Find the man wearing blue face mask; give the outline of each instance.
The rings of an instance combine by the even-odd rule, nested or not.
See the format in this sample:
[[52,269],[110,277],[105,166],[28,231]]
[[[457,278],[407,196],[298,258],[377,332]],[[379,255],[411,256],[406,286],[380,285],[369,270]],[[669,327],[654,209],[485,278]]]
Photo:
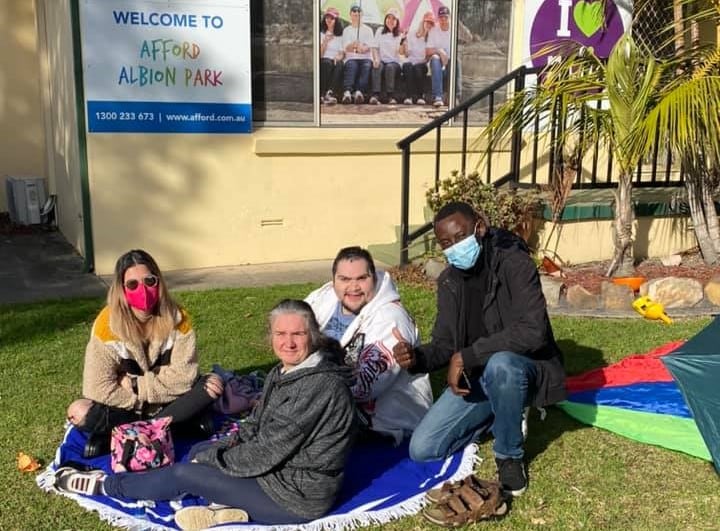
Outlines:
[[524,456],[523,415],[528,406],[542,407],[565,399],[565,375],[561,353],[554,339],[537,271],[524,240],[505,230],[490,227],[485,218],[466,203],[452,202],[440,209],[434,220],[435,237],[450,265],[438,278],[437,313],[430,343],[414,348],[396,332],[399,342],[392,350],[398,364],[412,372],[428,372],[448,366],[448,387],[416,428],[410,443],[410,455],[416,461],[442,460],[490,430],[495,438],[493,447],[500,482],[507,493],[517,497],[527,489]]

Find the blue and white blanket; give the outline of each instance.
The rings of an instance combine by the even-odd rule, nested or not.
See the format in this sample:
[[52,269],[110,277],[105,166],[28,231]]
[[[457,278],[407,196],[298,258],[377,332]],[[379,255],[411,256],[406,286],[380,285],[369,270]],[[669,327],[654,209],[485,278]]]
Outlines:
[[[431,463],[417,463],[409,460],[407,443],[397,447],[379,443],[357,445],[353,450],[347,465],[344,485],[334,509],[325,517],[303,525],[281,526],[267,526],[250,523],[219,526],[218,528],[239,530],[302,529],[310,531],[325,529],[353,529],[366,525],[379,524],[417,513],[424,504],[424,492],[448,480],[457,480],[472,473],[477,460],[475,445],[471,445],[445,460]],[[97,511],[100,517],[115,526],[138,530],[158,530],[177,529],[174,522],[174,511],[186,506],[207,504],[202,498],[188,496],[168,502],[120,499],[103,496],[85,496],[56,491],[52,486],[54,470],[61,465],[73,464],[102,469],[110,473],[109,455],[87,460],[81,457],[86,435],[69,426],[53,462],[37,478],[37,483],[43,490],[56,492],[73,499],[85,509]],[[176,460],[183,461],[192,443],[175,441]]]

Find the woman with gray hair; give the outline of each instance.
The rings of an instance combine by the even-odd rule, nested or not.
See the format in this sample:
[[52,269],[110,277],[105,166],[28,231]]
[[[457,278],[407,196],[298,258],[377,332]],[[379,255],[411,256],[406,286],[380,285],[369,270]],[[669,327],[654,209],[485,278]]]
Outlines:
[[82,472],[66,468],[56,472],[56,487],[61,490],[88,495],[104,494],[121,498],[169,500],[185,494],[201,496],[209,502],[242,509],[190,507],[177,511],[176,522],[181,529],[201,529],[225,522],[247,520],[247,514],[255,522],[266,524],[289,524],[302,523],[322,516],[331,508],[342,485],[344,467],[355,432],[354,402],[350,391],[351,371],[335,362],[334,342],[322,334],[311,307],[305,301],[285,299],[272,309],[268,319],[270,344],[279,362],[267,376],[262,396],[249,421],[241,424],[238,432],[220,441],[199,443],[191,451],[191,462],[177,464],[147,472],[106,475],[101,472]]

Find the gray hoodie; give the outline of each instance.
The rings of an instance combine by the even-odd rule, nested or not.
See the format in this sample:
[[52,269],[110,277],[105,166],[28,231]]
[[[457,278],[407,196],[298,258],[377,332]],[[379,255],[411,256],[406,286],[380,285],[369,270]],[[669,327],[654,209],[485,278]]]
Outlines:
[[279,364],[273,368],[266,379],[262,397],[252,416],[230,440],[224,440],[195,456],[196,461],[216,466],[230,475],[241,477],[256,477],[260,486],[277,504],[302,517],[314,519],[323,515],[331,508],[342,485],[344,467],[355,432],[354,402],[350,391],[351,371],[324,358],[314,366],[302,367],[282,375]]

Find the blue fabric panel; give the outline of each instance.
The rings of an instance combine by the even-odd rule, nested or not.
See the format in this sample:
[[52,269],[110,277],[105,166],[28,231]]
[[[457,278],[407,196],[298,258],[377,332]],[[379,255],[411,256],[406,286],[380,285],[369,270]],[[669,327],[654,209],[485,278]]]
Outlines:
[[691,413],[685,402],[682,394],[675,382],[653,382],[649,383],[641,383],[624,386],[603,388],[573,393],[568,397],[568,401],[589,404],[617,407],[634,411],[640,411],[649,413],[673,415],[686,418],[693,418]]

